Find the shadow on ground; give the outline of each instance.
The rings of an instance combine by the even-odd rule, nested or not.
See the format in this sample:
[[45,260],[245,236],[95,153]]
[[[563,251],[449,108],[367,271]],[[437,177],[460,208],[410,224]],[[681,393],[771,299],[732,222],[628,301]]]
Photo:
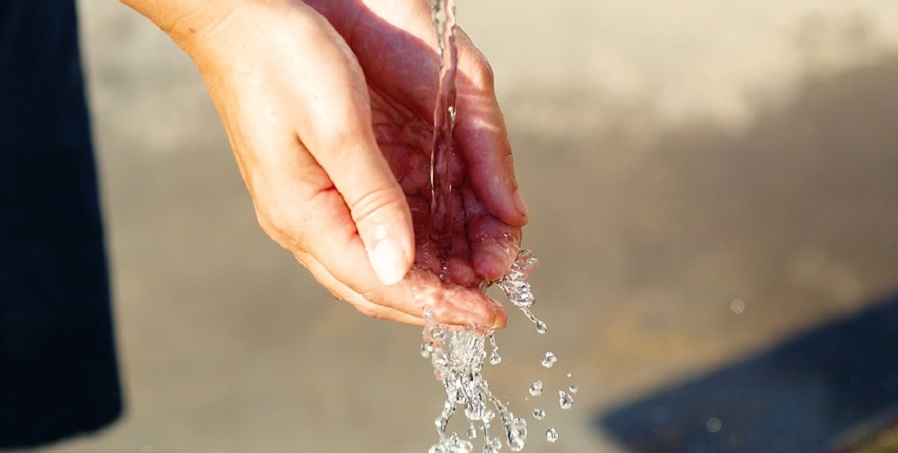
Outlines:
[[893,348],[898,342],[898,293],[860,314],[810,331],[756,356],[730,365],[598,416],[595,421],[634,452],[707,452],[724,451],[785,452],[820,451],[838,434],[898,403],[898,356]]
[[[738,327],[732,322],[734,337],[750,336],[753,329],[769,332],[779,318],[799,319],[802,312],[814,313],[816,327],[698,376],[594,415],[593,424],[633,452],[802,452],[822,450],[842,432],[896,406],[898,399],[898,293],[884,298],[873,298],[856,288],[877,286],[894,278],[898,176],[898,60],[894,56],[879,63],[828,76],[809,78],[791,105],[769,111],[749,130],[733,135],[681,131],[664,140],[669,162],[689,165],[688,178],[679,179],[678,207],[685,228],[708,232],[704,235],[676,234],[672,237],[693,237],[698,242],[684,245],[695,251],[725,249],[744,257],[741,265],[731,269],[711,266],[701,277],[710,285],[735,273],[756,302],[749,320],[741,315],[745,300],[733,300],[732,311],[747,322]],[[708,331],[707,341],[730,335],[726,332]]]

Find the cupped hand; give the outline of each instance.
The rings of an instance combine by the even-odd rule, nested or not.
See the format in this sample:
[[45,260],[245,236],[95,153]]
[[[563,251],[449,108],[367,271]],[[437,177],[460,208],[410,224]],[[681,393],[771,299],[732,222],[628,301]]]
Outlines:
[[430,153],[433,132],[432,117],[439,65],[428,4],[418,1],[320,1],[320,5],[286,0],[241,3],[215,19],[214,25],[190,20],[205,14],[195,14],[174,22],[168,31],[195,60],[227,130],[243,178],[251,194],[259,223],[265,232],[294,255],[335,297],[349,302],[365,315],[422,325],[423,307],[429,304],[437,321],[459,325],[504,326],[505,316],[502,306],[484,296],[478,284],[501,277],[516,256],[527,214],[513,175],[511,155],[488,64],[462,33],[459,39],[459,71],[455,152],[453,156],[452,237],[434,240],[430,232]]

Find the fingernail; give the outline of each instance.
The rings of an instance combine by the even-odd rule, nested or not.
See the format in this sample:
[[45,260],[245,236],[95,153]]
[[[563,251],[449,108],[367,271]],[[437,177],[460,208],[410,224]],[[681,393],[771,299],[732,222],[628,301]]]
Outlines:
[[513,195],[513,202],[519,214],[526,220],[529,216],[529,212],[526,204],[521,194],[519,189],[516,189]]
[[386,285],[392,285],[401,281],[404,277],[409,267],[408,261],[405,253],[401,245],[397,241],[387,238],[378,241],[373,249],[369,253],[369,258],[373,268],[379,280]]

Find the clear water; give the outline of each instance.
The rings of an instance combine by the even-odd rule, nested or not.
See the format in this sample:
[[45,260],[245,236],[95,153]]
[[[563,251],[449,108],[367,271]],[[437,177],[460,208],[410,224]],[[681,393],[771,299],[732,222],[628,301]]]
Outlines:
[[[483,453],[498,452],[504,445],[514,452],[522,451],[527,441],[528,425],[524,418],[515,416],[506,404],[494,396],[483,373],[485,362],[495,365],[501,362],[496,339],[493,332],[474,328],[464,329],[437,324],[430,313],[425,313],[426,325],[423,332],[422,355],[431,359],[436,379],[442,382],[446,395],[443,409],[435,421],[439,441],[429,449],[429,453],[472,453],[474,448],[473,440],[483,438]],[[534,300],[528,288],[527,296],[522,297],[523,292],[506,291],[506,295],[512,303],[523,311],[528,318],[534,316],[528,311]],[[522,288],[520,280],[526,279],[530,269],[525,272],[510,272],[496,285],[504,288]],[[462,412],[467,420],[466,438],[449,430],[450,419],[458,412]],[[558,390],[560,408],[565,411],[573,406],[573,396],[578,390],[577,385],[571,385],[566,390]],[[523,250],[514,264],[517,269],[523,269],[526,262],[532,269],[536,262],[529,251]],[[531,397],[541,397],[544,392],[544,383],[539,379],[530,384],[528,392]],[[553,353],[547,351],[541,359],[547,368],[553,366],[557,360]],[[534,407],[532,413],[534,420],[543,421],[546,417],[546,410]],[[558,439],[558,431],[552,427],[546,434],[547,441],[554,442]],[[501,425],[499,434],[491,430],[496,420]],[[530,303],[524,306],[519,305],[522,301]]]
[[557,361],[557,359],[553,352],[546,352],[541,362],[542,366],[546,368],[552,368]]
[[490,363],[493,365],[497,365],[501,363],[502,359],[498,352],[498,346],[495,339],[494,335],[490,334],[488,337],[491,345]]
[[[472,440],[483,439],[483,453],[498,453],[506,444],[512,452],[522,451],[527,441],[528,427],[526,420],[513,414],[505,403],[495,397],[482,373],[485,359],[493,366],[503,362],[493,332],[475,328],[461,329],[436,323],[429,308],[424,307],[425,324],[421,354],[432,362],[436,379],[442,382],[446,395],[442,411],[434,422],[438,436],[438,442],[429,448],[428,453],[471,453],[475,450]],[[455,0],[432,0],[433,16],[440,54],[439,86],[434,111],[434,130],[431,160],[431,213],[430,238],[438,245],[451,244],[452,226],[451,198],[453,189],[450,181],[455,115],[457,55],[455,36]],[[528,250],[522,250],[507,274],[496,283],[511,303],[521,311],[534,325],[538,334],[546,334],[548,326],[531,312],[535,299],[527,278],[539,263]],[[467,429],[464,437],[448,429],[450,421],[460,408],[467,421]],[[543,358],[543,365],[550,368],[558,359],[549,351]],[[532,396],[542,395],[542,381],[536,381],[529,390]],[[555,442],[558,437],[556,430],[552,427],[546,434],[547,441]],[[547,414],[541,409],[533,409],[533,415],[536,420],[542,421]],[[496,421],[502,426],[496,430],[491,430]]]
[[434,0],[433,5],[433,18],[439,46],[440,62],[439,84],[434,111],[434,128],[431,161],[431,220],[432,226],[431,237],[439,244],[447,244],[452,233],[451,193],[452,189],[450,178],[451,172],[451,160],[453,149],[453,133],[455,121],[457,54],[455,31],[455,7],[454,0]]
[[[515,416],[503,402],[493,395],[486,380],[482,374],[489,344],[490,363],[497,362],[493,357],[498,357],[498,347],[492,332],[484,332],[479,329],[458,329],[433,322],[432,316],[425,314],[425,318],[428,322],[423,331],[422,353],[430,357],[435,377],[442,382],[447,396],[442,411],[435,421],[439,440],[428,451],[432,453],[473,453],[473,444],[468,439],[477,439],[481,434],[484,442],[483,452],[498,452],[505,444],[513,452],[521,451],[526,444],[528,432],[527,422],[524,418]],[[463,439],[456,432],[448,432],[449,421],[461,408],[468,422],[467,439]],[[491,429],[496,418],[501,425],[502,434],[496,434]]]
[[563,391],[559,391],[559,404],[561,408],[566,410],[571,408],[573,405],[573,397],[569,394]]
[[539,396],[542,394],[543,386],[543,382],[538,380],[533,383],[530,387],[529,392],[531,396]]

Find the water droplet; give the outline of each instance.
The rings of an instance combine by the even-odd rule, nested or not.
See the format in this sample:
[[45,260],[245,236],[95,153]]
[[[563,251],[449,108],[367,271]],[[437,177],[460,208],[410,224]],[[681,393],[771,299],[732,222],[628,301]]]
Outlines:
[[477,397],[469,398],[466,405],[466,409],[465,414],[469,421],[477,421],[481,420],[484,416],[486,412],[486,408],[478,393]]
[[547,367],[545,368],[550,368],[554,365],[557,360],[556,356],[551,352],[546,352],[542,361],[542,366]]
[[561,408],[566,410],[571,408],[574,402],[572,396],[563,391],[559,391],[559,404]]
[[578,393],[579,389],[580,388],[576,385],[572,385],[569,387],[569,391],[571,394],[575,394]]
[[473,450],[473,444],[469,441],[460,439],[456,433],[453,433],[453,438],[452,436],[450,446],[452,447],[450,450],[451,453],[471,453]]
[[537,379],[530,387],[529,392],[531,396],[537,396],[541,395],[543,389],[543,385],[542,381],[538,380]]
[[744,312],[745,308],[745,304],[743,300],[741,299],[736,299],[731,302],[730,307],[733,313],[737,314],[741,314]]
[[446,331],[439,325],[433,325],[429,327],[428,338],[430,341],[438,344],[443,342],[446,337]]
[[527,437],[527,425],[525,420],[521,418],[518,418],[513,420],[513,421],[507,429],[508,441],[508,445],[511,451],[518,452],[523,450]]
[[470,424],[467,432],[468,438],[472,439],[476,439],[477,437],[477,428],[472,424]]
[[547,326],[543,321],[539,320],[537,320],[536,325],[536,329],[539,334],[545,334],[547,331]]
[[707,420],[706,424],[706,428],[708,432],[712,433],[716,433],[720,431],[722,427],[722,421],[718,418],[714,417]]
[[558,438],[558,434],[555,428],[551,428],[546,431],[546,440],[551,443],[557,442]]
[[437,350],[432,351],[431,356],[432,362],[435,368],[439,371],[441,371],[447,367],[449,363],[448,359],[443,351],[439,349],[435,349]]
[[491,346],[491,350],[490,363],[493,365],[498,365],[503,360],[499,354],[499,350],[498,345],[493,334],[490,334],[488,338]]
[[533,417],[537,420],[542,420],[546,417],[546,412],[542,409],[534,409],[533,412]]

